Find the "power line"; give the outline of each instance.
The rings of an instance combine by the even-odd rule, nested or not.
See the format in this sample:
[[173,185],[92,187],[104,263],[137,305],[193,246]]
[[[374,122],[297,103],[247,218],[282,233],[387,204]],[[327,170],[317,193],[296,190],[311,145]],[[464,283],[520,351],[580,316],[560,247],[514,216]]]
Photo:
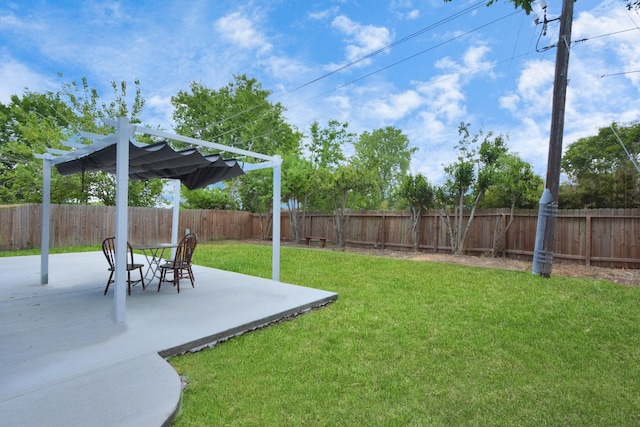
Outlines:
[[294,107],[318,98],[333,92],[357,82],[383,71],[405,62],[416,57],[459,39],[479,30],[521,12],[516,11],[496,19],[492,21],[449,39],[431,47],[418,52],[386,66],[352,80],[320,94],[294,105]]
[[370,53],[332,71],[299,86],[281,95],[284,96],[303,88],[307,86],[346,69],[350,67],[373,57],[392,48],[408,41],[414,38],[449,22],[475,10],[485,4],[485,1],[483,0],[468,7],[435,23],[421,29],[397,41]]
[[602,78],[612,76],[622,75],[635,73],[639,73],[640,71],[640,70],[636,70],[632,71],[628,71],[616,73],[604,74],[599,77]]

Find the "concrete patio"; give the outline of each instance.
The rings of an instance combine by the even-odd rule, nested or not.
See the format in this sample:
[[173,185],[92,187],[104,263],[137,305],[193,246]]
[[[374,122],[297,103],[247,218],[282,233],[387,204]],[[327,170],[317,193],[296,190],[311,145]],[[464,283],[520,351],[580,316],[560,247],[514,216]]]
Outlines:
[[[179,407],[182,387],[180,377],[163,358],[211,345],[228,338],[330,303],[338,294],[194,265],[196,284],[194,289],[185,281],[179,295],[170,284],[163,284],[161,291],[157,293],[157,279],[145,291],[138,283],[127,298],[126,322],[118,324],[113,320],[114,301],[111,287],[106,297],[102,295],[108,275],[105,258],[100,251],[50,256],[49,285],[40,285],[40,256],[0,258],[0,343],[0,418],[5,426],[157,426],[170,424]],[[145,258],[136,254],[137,262]]]

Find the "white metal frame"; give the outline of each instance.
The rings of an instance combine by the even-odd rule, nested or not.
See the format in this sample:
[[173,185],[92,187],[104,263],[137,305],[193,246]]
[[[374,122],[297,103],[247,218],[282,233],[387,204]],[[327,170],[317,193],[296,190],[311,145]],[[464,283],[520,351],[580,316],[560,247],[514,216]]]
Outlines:
[[[245,163],[243,169],[247,171],[273,167],[273,215],[272,238],[272,280],[279,281],[280,271],[280,226],[281,172],[282,159],[278,155],[270,156],[241,149],[130,124],[127,118],[120,117],[115,120],[103,118],[104,124],[115,127],[116,133],[107,136],[82,132],[81,136],[94,140],[93,145],[83,145],[70,142],[63,144],[76,149],[72,151],[50,150],[47,154],[35,156],[43,159],[43,181],[41,263],[41,285],[48,284],[48,263],[50,232],[50,192],[51,166],[80,158],[112,144],[116,143],[116,239],[114,301],[114,319],[119,323],[126,321],[126,266],[128,222],[128,208],[129,140],[137,133],[146,134],[254,158],[263,161],[259,163]],[[171,242],[177,245],[180,193],[180,182],[175,179]]]

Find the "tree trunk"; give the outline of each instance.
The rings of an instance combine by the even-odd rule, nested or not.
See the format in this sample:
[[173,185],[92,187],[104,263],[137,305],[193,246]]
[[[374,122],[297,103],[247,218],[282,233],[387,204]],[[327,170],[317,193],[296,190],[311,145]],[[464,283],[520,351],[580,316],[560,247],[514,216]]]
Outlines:
[[[491,254],[492,257],[497,257],[499,252],[501,251],[504,244],[504,239],[509,229],[514,221],[515,202],[513,202],[510,209],[510,218],[508,224],[499,230],[498,224],[496,222],[496,229],[494,233],[494,239]],[[497,222],[501,220],[503,218],[498,218]]]
[[420,220],[421,210],[422,209],[413,207],[411,209],[412,216],[411,217],[412,235],[413,251],[416,252],[418,251],[419,242],[418,240],[419,238],[418,233]]

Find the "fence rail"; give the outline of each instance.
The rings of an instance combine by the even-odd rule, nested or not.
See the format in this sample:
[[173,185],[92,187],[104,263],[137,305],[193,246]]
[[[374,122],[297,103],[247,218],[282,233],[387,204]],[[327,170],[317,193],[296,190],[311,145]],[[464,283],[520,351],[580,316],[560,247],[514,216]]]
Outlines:
[[[562,210],[558,212],[554,253],[554,262],[569,262],[605,267],[640,268],[640,209],[595,209],[591,210]],[[99,244],[106,237],[115,234],[115,207],[79,205],[51,205],[50,247]],[[349,219],[345,241],[350,246],[397,250],[413,250],[410,213],[406,211],[367,211],[352,213]],[[181,210],[179,228],[197,233],[201,241],[232,239],[239,240],[260,238],[263,233],[260,216],[246,212],[211,210]],[[0,207],[0,250],[15,250],[40,246],[42,216],[40,204],[23,205]],[[170,209],[129,207],[129,241],[137,243],[147,243],[170,240],[172,213]],[[537,210],[518,210],[498,252],[503,256],[526,260],[532,260],[537,222]],[[508,223],[510,213],[504,209],[477,211],[465,245],[467,254],[481,255],[494,249],[494,232]],[[421,218],[418,247],[421,252],[449,252],[451,248],[446,227],[435,211],[426,211]],[[326,237],[329,244],[338,240],[333,227],[333,216],[325,213],[311,213],[306,216],[301,237],[308,235]],[[281,218],[281,240],[291,241],[288,212],[283,212]]]

